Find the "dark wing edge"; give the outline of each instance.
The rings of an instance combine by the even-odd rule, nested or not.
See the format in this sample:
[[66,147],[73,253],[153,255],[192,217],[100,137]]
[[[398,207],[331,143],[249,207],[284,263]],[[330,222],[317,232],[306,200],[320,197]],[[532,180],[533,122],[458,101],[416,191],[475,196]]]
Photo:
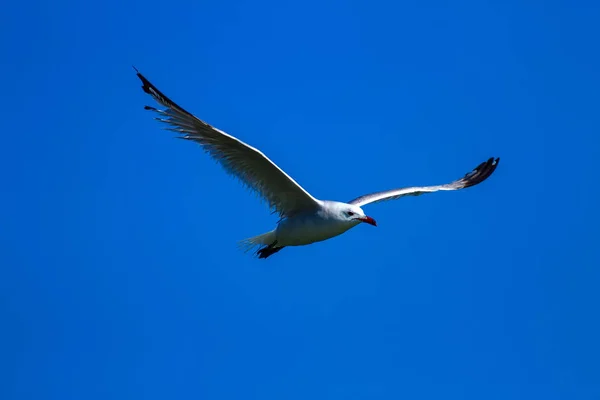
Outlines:
[[[157,102],[166,107],[176,109],[180,112],[186,114],[201,123],[207,126],[207,124],[200,120],[192,114],[186,110],[181,107],[165,95],[144,76],[140,72],[134,65],[133,69],[135,70],[137,77],[141,80],[143,84],[141,87],[144,92],[152,96]],[[148,106],[143,107],[147,110],[157,111],[154,107]]]
[[466,188],[477,185],[481,183],[491,176],[497,167],[500,160],[500,158],[495,158],[491,157],[487,161],[483,162],[470,172],[466,174],[463,178],[442,186],[452,186],[452,188],[457,190]]
[[446,184],[434,186],[414,187],[407,187],[373,193],[361,196],[350,201],[349,204],[361,206],[366,204],[383,201],[392,200],[405,196],[417,196],[425,193],[429,193],[439,191],[459,190],[480,184],[491,176],[498,166],[500,159],[492,157],[478,165],[475,169],[466,174],[462,178]]

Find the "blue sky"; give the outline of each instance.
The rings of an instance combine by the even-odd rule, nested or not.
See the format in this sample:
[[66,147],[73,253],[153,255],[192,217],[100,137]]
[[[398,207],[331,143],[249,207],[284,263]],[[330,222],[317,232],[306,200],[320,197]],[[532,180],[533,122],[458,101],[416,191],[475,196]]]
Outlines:
[[[2,139],[0,162],[3,190],[0,202],[0,399],[441,399],[600,399],[599,286],[600,280],[598,158],[600,154],[600,53],[599,2],[535,1],[271,2],[64,2],[6,3],[0,21]],[[403,186],[437,184],[458,178],[491,155],[503,160],[494,175],[480,186],[459,192],[434,194],[364,207],[380,226],[360,226],[328,242],[285,250],[266,260],[257,260],[236,250],[236,241],[272,229],[277,218],[193,144],[173,139],[142,107],[152,100],[141,91],[132,64],[169,96],[206,121],[261,149],[317,198],[345,201],[369,192]]]

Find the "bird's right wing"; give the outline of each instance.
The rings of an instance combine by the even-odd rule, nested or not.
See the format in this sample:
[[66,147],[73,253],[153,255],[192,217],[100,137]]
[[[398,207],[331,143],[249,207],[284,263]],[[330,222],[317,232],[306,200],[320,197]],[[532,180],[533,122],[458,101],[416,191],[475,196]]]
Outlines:
[[180,138],[197,142],[207,152],[223,166],[226,171],[241,180],[243,184],[254,190],[269,204],[270,208],[283,217],[292,215],[297,212],[314,209],[319,206],[319,201],[312,196],[261,152],[236,138],[222,131],[211,126],[180,107],[161,92],[140,73],[136,69],[137,75],[143,84],[142,89],[149,94],[160,104],[166,108],[162,110],[148,106],[144,107],[158,114],[157,120],[172,126],[167,129],[181,134]]
[[499,158],[491,158],[482,163],[472,171],[468,173],[462,178],[446,184],[433,186],[409,187],[395,189],[373,193],[359,197],[349,202],[349,203],[360,207],[367,204],[377,202],[397,199],[404,196],[418,196],[426,193],[430,193],[438,191],[449,191],[462,189],[476,185],[487,179],[495,170],[499,162]]

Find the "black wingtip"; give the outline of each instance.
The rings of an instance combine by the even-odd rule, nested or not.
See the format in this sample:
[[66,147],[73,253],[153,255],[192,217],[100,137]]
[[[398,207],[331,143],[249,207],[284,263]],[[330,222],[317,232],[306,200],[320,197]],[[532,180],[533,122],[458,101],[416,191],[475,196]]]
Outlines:
[[482,163],[473,170],[465,175],[462,180],[463,188],[471,187],[480,183],[484,181],[490,177],[493,173],[497,167],[500,159],[499,157],[496,158],[492,157],[486,161]]
[[145,93],[152,95],[154,95],[153,94],[150,89],[151,89],[152,85],[142,74],[138,72],[137,74],[138,78],[142,81],[143,85],[141,87]]
[[141,87],[143,91],[153,97],[155,101],[156,101],[162,105],[176,110],[189,116],[195,118],[193,115],[181,107],[171,100],[165,95],[144,76],[134,67],[133,67],[138,77],[141,81],[143,85]]
[[148,94],[153,95],[153,94],[150,89],[155,87],[139,72],[139,71],[136,67],[132,65],[132,67],[136,73],[136,74],[143,84],[141,87],[144,91],[144,92]]

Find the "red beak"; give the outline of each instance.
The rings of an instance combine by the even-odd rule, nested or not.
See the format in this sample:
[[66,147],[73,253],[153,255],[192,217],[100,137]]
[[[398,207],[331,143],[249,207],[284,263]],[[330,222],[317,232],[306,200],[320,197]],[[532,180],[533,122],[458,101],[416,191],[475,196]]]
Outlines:
[[357,218],[361,221],[369,224],[375,226],[377,226],[376,221],[372,218],[368,216],[364,216],[366,217]]

